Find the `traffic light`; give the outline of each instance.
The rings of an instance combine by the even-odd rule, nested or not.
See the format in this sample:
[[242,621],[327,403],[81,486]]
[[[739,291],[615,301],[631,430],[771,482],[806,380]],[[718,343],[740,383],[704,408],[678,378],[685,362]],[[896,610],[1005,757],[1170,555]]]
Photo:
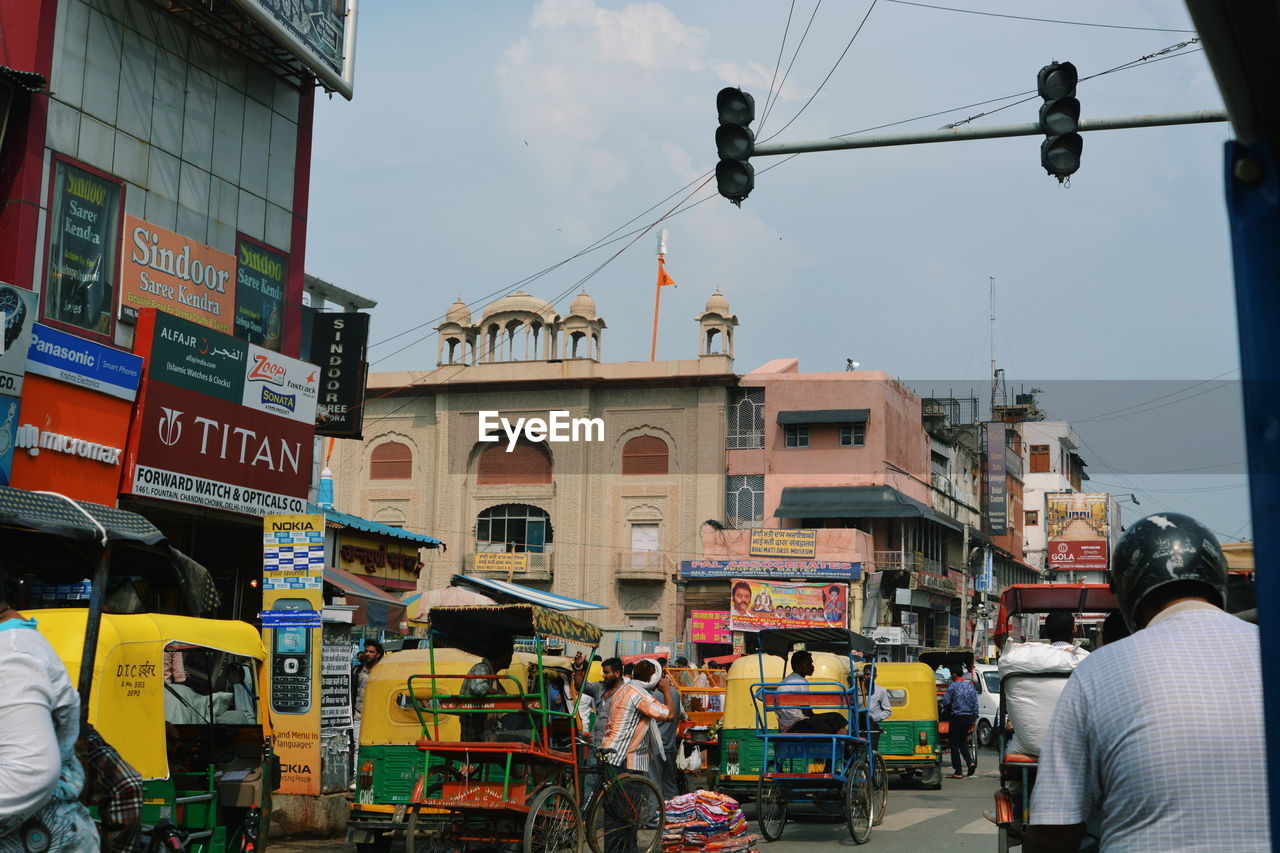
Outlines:
[[1082,136],[1078,133],[1080,110],[1080,103],[1075,97],[1078,73],[1074,65],[1068,62],[1054,62],[1042,68],[1038,73],[1037,82],[1038,93],[1044,100],[1039,113],[1039,124],[1046,136],[1041,149],[1042,166],[1061,183],[1078,170],[1083,144]]
[[719,123],[715,136],[717,149],[720,159],[716,167],[716,178],[719,193],[739,207],[754,188],[754,169],[748,160],[753,155],[755,138],[749,126],[755,119],[754,98],[738,88],[729,87],[721,90],[717,96],[717,108]]

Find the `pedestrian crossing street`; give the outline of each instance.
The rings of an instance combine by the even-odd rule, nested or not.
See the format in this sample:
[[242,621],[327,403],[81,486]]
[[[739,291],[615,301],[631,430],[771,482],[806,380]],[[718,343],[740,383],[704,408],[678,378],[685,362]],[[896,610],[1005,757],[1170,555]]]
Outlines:
[[[892,798],[891,796],[889,813],[885,817],[882,823],[875,827],[874,833],[892,832],[905,830],[922,823],[945,817],[959,811],[959,808],[919,807],[906,808],[895,812],[892,807]],[[980,816],[975,820],[963,825],[954,831],[956,834],[977,835],[997,835],[996,826]]]

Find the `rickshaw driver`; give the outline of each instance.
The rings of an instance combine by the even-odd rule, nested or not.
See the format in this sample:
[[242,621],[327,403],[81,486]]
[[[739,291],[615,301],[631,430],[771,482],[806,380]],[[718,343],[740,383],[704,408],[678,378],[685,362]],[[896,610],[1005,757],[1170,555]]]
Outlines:
[[[786,707],[779,707],[775,711],[781,732],[795,734],[804,733],[845,735],[849,722],[844,714],[837,712],[814,713],[810,708],[795,709]],[[792,671],[777,688],[777,692],[808,693],[808,679],[815,671],[811,653],[807,651],[797,651],[792,654],[791,661]]]
[[861,671],[858,679],[860,691],[860,697],[865,701],[870,727],[872,751],[878,750],[878,744],[881,732],[880,723],[892,717],[892,709],[888,692],[885,688],[876,683],[872,688],[871,681],[873,668],[869,663]]
[[[514,651],[514,645],[510,637],[498,637],[491,640],[482,659],[470,668],[460,690],[461,695],[473,697],[483,697],[487,695],[507,693],[511,690],[511,685],[500,678],[473,677],[478,676],[493,676],[511,667]],[[468,714],[461,717],[460,722],[462,740],[470,742],[493,740],[499,717],[497,714]]]
[[[1076,851],[1089,818],[1101,814],[1101,851],[1167,851],[1270,850],[1260,653],[1258,628],[1224,612],[1227,582],[1226,562],[1215,536],[1190,516],[1163,512],[1132,523],[1113,551],[1111,583],[1122,613],[1134,633],[1119,643],[1108,644],[1080,662],[1064,687],[1042,748],[1024,847],[1028,853]],[[1195,694],[1188,693],[1183,682],[1167,678],[1169,660],[1194,660],[1210,647],[1230,651],[1197,672]],[[1195,701],[1200,696],[1231,696],[1230,702]]]

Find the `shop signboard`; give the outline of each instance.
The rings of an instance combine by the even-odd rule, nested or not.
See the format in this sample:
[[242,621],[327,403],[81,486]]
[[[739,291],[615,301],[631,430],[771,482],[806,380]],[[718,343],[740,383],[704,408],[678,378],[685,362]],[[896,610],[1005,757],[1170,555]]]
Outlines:
[[246,363],[241,402],[247,407],[294,420],[313,428],[315,418],[319,368],[250,343],[246,353]]
[[756,559],[721,560],[704,560],[680,561],[680,574],[681,578],[732,578],[737,577],[795,579],[826,579],[848,581],[856,581],[861,577],[862,567],[861,562],[800,560]]
[[904,629],[899,626],[877,626],[868,630],[868,635],[872,641],[878,645],[892,645],[894,646],[903,645],[904,641]]
[[[281,793],[309,795],[320,794],[320,735],[324,697],[321,692],[322,648],[319,612],[323,610],[322,583],[324,564],[324,515],[273,515],[264,516],[263,642],[271,654],[267,690],[273,731],[273,744],[282,766]],[[286,586],[280,581],[295,578],[303,580],[306,585]]]
[[917,570],[911,573],[909,584],[909,588],[913,590],[918,589],[932,591],[953,597],[958,597],[958,586],[954,580],[929,572],[921,570]]
[[[75,499],[110,506],[117,504],[120,488],[123,458],[133,406],[130,400],[38,375],[29,375],[27,379],[18,420],[10,485],[24,489],[54,491]],[[117,353],[128,358],[137,358],[127,353]]]
[[143,405],[130,445],[132,464],[129,489],[133,494],[252,515],[304,511],[310,479],[313,438],[310,426],[173,385],[152,380],[147,385]]
[[233,256],[192,239],[131,216],[125,216],[125,244],[121,266],[121,319],[133,322],[143,308],[155,308],[217,331],[229,334],[233,331],[236,302],[236,262]]
[[1106,571],[1109,566],[1108,552],[1109,534],[1109,495],[1101,493],[1076,494],[1072,493],[1046,494],[1046,528],[1048,540],[1047,549],[1049,568],[1059,571]]
[[731,583],[730,600],[730,630],[736,632],[757,632],[764,629],[781,628],[797,628],[846,627],[848,608],[848,585],[840,583],[798,583],[741,578],[734,578]]
[[692,610],[691,615],[691,634],[693,643],[726,644],[731,643],[732,637],[729,628],[729,615],[728,611],[708,610]]
[[3,336],[0,340],[0,394],[16,396],[21,395],[34,322],[37,296],[33,291],[0,282],[0,313],[4,321]]
[[121,186],[113,181],[59,159],[55,159],[53,189],[49,220],[49,243],[44,314],[46,319],[106,337],[111,336],[117,269],[116,258],[120,226]]
[[14,396],[0,395],[0,486],[7,486],[11,484],[11,470],[19,416],[20,399]]
[[157,381],[216,397],[227,402],[241,404],[245,396],[248,344],[228,335],[219,334],[198,324],[157,310],[154,314],[154,333],[147,322],[140,323],[135,340],[135,352],[150,353],[149,381]]
[[415,587],[417,578],[423,566],[417,545],[409,543],[388,543],[359,537],[343,535],[338,548],[338,567],[359,576],[371,577],[375,584],[381,587],[407,590]]
[[45,377],[131,402],[136,398],[141,379],[144,360],[140,356],[82,338],[43,324],[34,324],[26,364],[27,373]]
[[352,726],[350,679],[352,673],[350,644],[323,643],[321,666],[321,724],[323,728],[343,728]]
[[282,339],[285,291],[288,268],[288,256],[238,234],[235,261],[236,277],[234,331],[235,337],[274,351],[280,351]]
[[988,531],[990,535],[999,536],[1008,534],[1008,517],[1006,424],[999,422],[987,423],[987,493]]
[[522,572],[527,570],[528,564],[528,553],[491,552],[477,552],[474,557],[474,571],[481,572]]
[[749,554],[755,556],[812,559],[816,553],[816,530],[808,529],[779,529],[753,528],[750,532]]
[[949,616],[948,632],[949,646],[953,648],[959,647],[960,643],[960,618],[957,616]]
[[309,360],[321,368],[321,378],[315,430],[319,435],[360,439],[362,435],[366,364],[365,360],[369,328],[369,315],[357,312],[341,313],[318,312],[313,315]]

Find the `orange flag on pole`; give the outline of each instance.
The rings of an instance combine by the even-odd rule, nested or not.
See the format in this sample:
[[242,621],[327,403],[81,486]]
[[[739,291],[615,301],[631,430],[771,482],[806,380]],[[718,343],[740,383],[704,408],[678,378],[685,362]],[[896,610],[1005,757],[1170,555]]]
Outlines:
[[659,261],[659,268],[658,285],[659,287],[671,285],[675,287],[676,283],[669,275],[666,271],[663,259],[660,256]]

